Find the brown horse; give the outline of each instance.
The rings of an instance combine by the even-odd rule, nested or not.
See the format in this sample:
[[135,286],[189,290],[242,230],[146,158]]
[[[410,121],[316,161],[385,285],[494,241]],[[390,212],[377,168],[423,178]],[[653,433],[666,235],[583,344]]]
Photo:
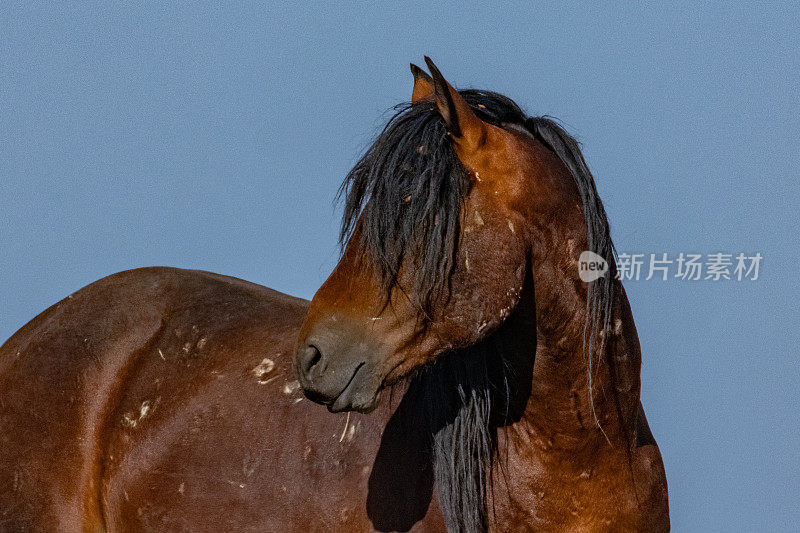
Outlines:
[[[640,351],[631,313],[621,284],[614,279],[614,258],[605,213],[576,142],[550,119],[525,116],[510,99],[487,91],[454,91],[427,57],[432,77],[412,65],[415,83],[411,104],[402,107],[346,179],[342,259],[310,303],[243,281],[203,272],[158,268],[122,272],[86,287],[40,314],[0,348],[0,530],[73,531],[87,530],[430,531],[602,530],[661,531],[669,529],[666,481],[661,458],[639,402]],[[586,249],[601,255],[610,267],[605,276],[586,284],[578,276],[578,256]],[[330,414],[302,396],[327,405]]]

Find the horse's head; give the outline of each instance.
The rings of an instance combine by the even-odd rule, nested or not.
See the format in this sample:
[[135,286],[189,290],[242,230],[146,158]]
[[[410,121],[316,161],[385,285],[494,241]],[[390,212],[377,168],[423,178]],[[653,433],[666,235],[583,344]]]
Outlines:
[[426,58],[432,77],[412,65],[415,81],[411,104],[402,107],[344,181],[342,192],[346,199],[342,235],[345,248],[338,265],[314,297],[302,328],[294,368],[306,396],[335,410],[369,411],[377,404],[379,390],[452,349],[474,345],[498,328],[517,306],[532,255],[531,228],[565,210],[582,223],[581,197],[574,183],[549,169],[553,158],[519,122],[524,115],[512,101],[495,93],[471,90],[458,92],[451,87],[431,61]]

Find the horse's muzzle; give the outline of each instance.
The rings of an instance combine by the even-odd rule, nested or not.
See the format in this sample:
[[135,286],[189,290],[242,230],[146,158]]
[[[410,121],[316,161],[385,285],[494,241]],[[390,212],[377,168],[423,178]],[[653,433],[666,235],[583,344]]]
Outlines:
[[306,397],[312,401],[325,405],[333,412],[353,410],[363,412],[370,412],[378,404],[378,391],[381,380],[371,372],[375,365],[369,363],[374,356],[368,348],[369,344],[362,341],[354,342],[339,330],[328,330],[316,328],[304,341],[300,343],[294,362],[295,374]]

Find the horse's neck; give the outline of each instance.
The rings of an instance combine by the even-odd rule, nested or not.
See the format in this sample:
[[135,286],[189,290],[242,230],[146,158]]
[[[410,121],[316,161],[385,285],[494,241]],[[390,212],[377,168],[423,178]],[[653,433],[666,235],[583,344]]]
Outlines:
[[[614,445],[630,446],[634,440],[639,397],[640,350],[628,303],[621,285],[615,282],[610,331],[599,333],[593,344],[591,372],[583,341],[586,312],[586,289],[580,283],[554,278],[564,271],[563,265],[556,264],[552,255],[550,260],[533,266],[533,289],[523,296],[514,320],[508,323],[503,336],[515,339],[505,351],[520,380],[531,380],[516,385],[527,400],[523,411],[519,413],[513,431],[534,440],[542,446],[566,449],[584,447],[591,441],[610,442]],[[535,324],[535,343],[532,332],[532,324]],[[533,367],[525,371],[526,361]]]
[[[515,390],[523,407],[497,429],[497,450],[500,466],[494,470],[490,509],[496,509],[506,523],[523,523],[531,520],[531,508],[534,512],[535,527],[546,529],[584,529],[579,518],[570,516],[565,510],[583,510],[584,516],[604,517],[609,520],[616,515],[615,505],[634,500],[633,459],[635,453],[639,387],[639,346],[627,301],[621,286],[617,284],[606,348],[593,354],[592,379],[593,395],[589,396],[588,362],[582,343],[586,299],[578,284],[572,284],[576,289],[570,293],[569,284],[543,277],[559,270],[532,272],[531,290],[523,292],[524,298],[497,336],[505,339],[503,353],[508,373],[519,377]],[[622,529],[640,529],[635,526]]]

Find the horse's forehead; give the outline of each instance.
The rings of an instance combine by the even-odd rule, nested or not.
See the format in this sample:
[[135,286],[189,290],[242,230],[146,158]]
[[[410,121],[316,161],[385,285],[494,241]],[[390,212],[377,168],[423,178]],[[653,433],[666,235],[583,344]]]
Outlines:
[[468,199],[481,209],[489,212],[504,211],[522,203],[526,204],[530,203],[530,196],[537,193],[536,178],[540,173],[540,162],[537,157],[535,147],[536,141],[529,133],[519,126],[514,125],[507,130],[499,127],[492,130],[494,139],[479,153],[462,156],[462,162],[468,173],[471,182]]

